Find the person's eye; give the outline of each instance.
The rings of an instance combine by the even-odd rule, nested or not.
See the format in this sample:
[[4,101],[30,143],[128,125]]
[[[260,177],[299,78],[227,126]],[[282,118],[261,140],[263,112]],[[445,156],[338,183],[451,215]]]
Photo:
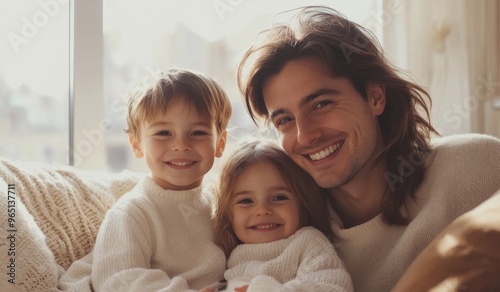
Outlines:
[[171,136],[171,132],[169,131],[163,130],[158,132],[154,135],[159,136]]
[[274,196],[272,200],[275,201],[282,201],[289,200],[288,196],[284,195],[278,195]]
[[199,130],[197,131],[195,131],[191,134],[194,136],[199,136],[208,135],[208,132]]
[[279,127],[281,127],[285,125],[294,119],[290,118],[292,117],[285,116],[285,117],[277,119],[275,122],[275,126],[278,128]]
[[237,204],[250,204],[254,202],[252,200],[248,198],[243,198],[245,199],[241,199],[237,201]]
[[325,101],[321,101],[315,104],[314,107],[316,109],[322,108],[329,104],[330,104],[334,103],[332,101],[324,100]]

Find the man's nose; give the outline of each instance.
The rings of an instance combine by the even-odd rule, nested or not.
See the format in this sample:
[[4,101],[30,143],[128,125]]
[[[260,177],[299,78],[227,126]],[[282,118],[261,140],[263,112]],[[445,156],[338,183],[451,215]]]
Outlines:
[[320,136],[320,129],[317,123],[313,122],[310,118],[306,116],[298,117],[296,119],[297,138],[297,142],[301,145],[309,145],[315,142]]

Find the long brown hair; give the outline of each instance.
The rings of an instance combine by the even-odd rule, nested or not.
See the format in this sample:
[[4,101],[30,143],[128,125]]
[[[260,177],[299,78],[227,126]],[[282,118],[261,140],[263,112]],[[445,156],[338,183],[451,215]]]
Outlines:
[[[258,118],[263,118],[268,125],[269,118],[263,95],[263,84],[272,76],[278,74],[289,61],[305,58],[316,58],[328,66],[334,76],[348,78],[361,96],[367,101],[366,86],[373,83],[384,86],[386,95],[386,106],[384,111],[378,118],[384,145],[383,150],[377,154],[377,159],[385,159],[387,170],[385,174],[389,190],[385,195],[382,210],[383,218],[390,224],[407,224],[408,220],[400,210],[408,197],[415,198],[415,191],[423,180],[425,171],[424,156],[430,150],[429,141],[431,133],[437,133],[430,123],[429,110],[431,101],[427,92],[420,86],[399,76],[397,69],[386,60],[373,34],[359,25],[346,19],[343,15],[333,9],[320,6],[312,6],[299,9],[289,23],[277,24],[262,33],[263,42],[254,44],[245,54],[238,68],[238,84],[244,96],[247,109],[256,124]],[[412,167],[400,166],[405,162],[410,163]]]
[[312,177],[293,162],[285,152],[279,147],[275,141],[262,139],[258,140],[254,139],[247,139],[240,142],[231,154],[225,157],[225,162],[220,171],[218,184],[215,192],[215,196],[212,220],[213,218],[215,229],[215,242],[225,253],[228,257],[231,252],[239,243],[237,238],[231,226],[231,202],[235,185],[241,173],[251,165],[264,162],[272,164],[279,172],[287,185],[297,196],[301,204],[301,222],[303,226],[312,226],[318,229],[330,238],[331,234],[329,221],[324,219],[328,217],[328,211],[326,205],[326,201],[327,191],[319,188]]

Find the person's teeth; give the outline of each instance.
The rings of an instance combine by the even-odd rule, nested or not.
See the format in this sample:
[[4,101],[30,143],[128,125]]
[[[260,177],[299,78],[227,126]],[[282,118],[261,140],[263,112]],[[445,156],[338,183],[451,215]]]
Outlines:
[[339,149],[342,143],[343,142],[338,142],[316,153],[314,153],[309,155],[310,159],[315,160],[315,161],[323,159],[330,155]]
[[267,224],[265,225],[258,225],[254,227],[257,229],[266,229],[270,228],[275,227],[278,225],[276,224]]
[[178,166],[184,166],[194,163],[192,162],[169,162],[172,164]]

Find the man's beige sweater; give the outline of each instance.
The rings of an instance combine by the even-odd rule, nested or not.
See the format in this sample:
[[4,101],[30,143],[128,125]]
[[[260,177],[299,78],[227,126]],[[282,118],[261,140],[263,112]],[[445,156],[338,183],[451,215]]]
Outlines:
[[500,187],[500,140],[486,135],[468,134],[435,139],[432,145],[433,149],[425,162],[428,166],[424,180],[418,189],[416,195],[417,201],[409,203],[409,213],[412,219],[408,226],[389,226],[383,222],[380,215],[363,224],[344,230],[339,219],[333,211],[332,227],[337,238],[334,243],[338,252],[353,280],[355,291],[361,292],[366,291],[390,291],[416,256],[448,225],[457,217],[475,207],[493,195]]

